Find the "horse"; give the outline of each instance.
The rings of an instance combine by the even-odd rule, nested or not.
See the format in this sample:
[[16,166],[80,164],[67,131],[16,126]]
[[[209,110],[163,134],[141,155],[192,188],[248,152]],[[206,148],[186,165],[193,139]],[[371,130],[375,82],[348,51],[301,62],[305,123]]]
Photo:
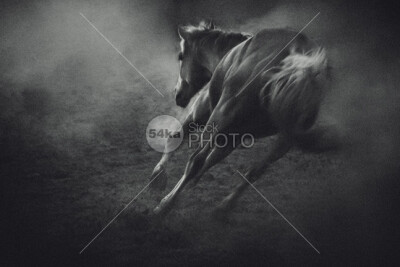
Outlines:
[[[242,135],[250,134],[256,138],[276,136],[274,143],[261,159],[249,166],[244,175],[245,179],[214,209],[217,214],[227,214],[236,204],[245,189],[260,178],[267,170],[269,166],[282,157],[292,148],[298,137],[314,125],[322,102],[328,77],[328,62],[325,49],[304,35],[287,28],[264,29],[253,35],[245,33],[228,32],[217,28],[211,23],[202,23],[197,26],[188,25],[177,27],[180,40],[180,50],[178,57],[180,68],[178,81],[175,88],[177,105],[184,108],[191,102],[193,103],[181,128],[186,136],[191,121],[206,125],[216,124],[219,134],[238,133],[223,147],[212,145],[216,140],[216,133],[201,133],[202,140],[207,140],[203,146],[199,145],[189,158],[182,176],[171,192],[167,194],[153,210],[155,215],[166,215],[172,208],[180,192],[191,182],[195,186],[204,173],[230,154],[235,149],[234,142],[240,142]],[[153,179],[165,172],[166,165],[172,153],[164,153],[149,179]]]

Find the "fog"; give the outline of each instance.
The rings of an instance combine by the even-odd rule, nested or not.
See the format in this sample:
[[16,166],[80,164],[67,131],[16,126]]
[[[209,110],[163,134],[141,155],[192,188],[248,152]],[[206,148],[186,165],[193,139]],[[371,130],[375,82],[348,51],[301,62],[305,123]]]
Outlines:
[[[136,1],[120,1],[111,3],[94,1],[88,2],[37,1],[33,3],[5,4],[2,28],[1,51],[1,118],[4,138],[8,137],[7,129],[20,134],[22,139],[35,136],[61,149],[71,149],[66,144],[73,141],[87,142],[104,140],[104,131],[115,130],[111,134],[117,134],[121,127],[135,135],[139,131],[140,120],[145,121],[147,112],[151,117],[157,103],[161,106],[172,105],[171,91],[176,78],[178,66],[175,60],[175,32],[172,27],[173,16],[168,16],[173,7],[172,3]],[[80,12],[86,16],[151,81],[166,97],[161,97],[154,89],[144,83],[139,74],[80,16]]]
[[[321,243],[337,236],[336,242],[324,248],[333,252],[329,256],[342,255],[344,261],[352,256],[338,247],[371,255],[391,252],[397,237],[392,233],[397,230],[398,197],[400,117],[399,71],[398,26],[394,9],[388,4],[377,2],[362,3],[311,1],[300,3],[288,1],[160,1],[107,1],[12,1],[1,3],[0,50],[0,156],[4,186],[20,174],[15,166],[30,173],[29,163],[35,165],[39,155],[50,157],[54,155],[76,159],[88,157],[90,151],[96,151],[103,147],[128,148],[133,152],[149,151],[144,134],[148,122],[156,115],[165,114],[181,117],[187,112],[175,106],[173,88],[178,76],[177,52],[179,48],[177,30],[179,24],[198,23],[201,19],[212,20],[222,29],[255,33],[264,27],[289,27],[299,30],[319,12],[319,16],[304,32],[326,48],[330,62],[332,78],[318,121],[333,128],[341,145],[340,154],[345,163],[335,174],[338,178],[333,188],[337,190],[333,196],[327,196],[326,225],[320,225],[317,219],[310,218],[308,224],[322,234]],[[164,96],[160,96],[85,20],[80,13],[87,17],[160,91]]]
[[[2,23],[1,56],[1,119],[17,131],[38,132],[38,138],[44,137],[54,145],[72,140],[101,140],[104,136],[102,125],[106,121],[117,127],[127,127],[136,134],[135,130],[147,120],[156,106],[160,105],[163,112],[176,114],[180,111],[174,107],[172,89],[177,78],[178,66],[176,61],[177,43],[176,24],[197,23],[201,18],[212,19],[223,29],[255,33],[263,27],[290,27],[300,30],[318,11],[322,14],[305,31],[328,49],[334,78],[325,114],[347,134],[356,136],[365,133],[365,127],[373,131],[384,131],[377,138],[390,138],[398,96],[396,90],[398,67],[398,53],[395,49],[392,20],[372,4],[363,7],[346,3],[328,4],[317,1],[302,3],[253,1],[243,9],[241,1],[198,2],[194,1],[115,1],[57,2],[38,1],[28,4],[23,2],[4,4]],[[79,15],[81,11],[166,97],[160,97],[126,61]],[[395,140],[371,140],[390,146]],[[129,117],[122,117],[121,110],[132,110]],[[230,11],[219,14],[220,9]]]

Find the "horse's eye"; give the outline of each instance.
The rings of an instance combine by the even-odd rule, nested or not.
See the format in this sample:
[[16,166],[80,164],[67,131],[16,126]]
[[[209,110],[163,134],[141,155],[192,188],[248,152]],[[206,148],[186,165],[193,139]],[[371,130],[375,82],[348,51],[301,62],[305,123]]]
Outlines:
[[181,61],[183,60],[183,55],[181,51],[178,55],[178,60]]

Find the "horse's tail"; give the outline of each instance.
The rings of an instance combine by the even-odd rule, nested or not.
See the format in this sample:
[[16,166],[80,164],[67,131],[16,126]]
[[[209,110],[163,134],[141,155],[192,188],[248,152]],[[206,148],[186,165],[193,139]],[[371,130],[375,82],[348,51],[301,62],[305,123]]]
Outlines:
[[325,50],[321,48],[316,48],[306,53],[300,53],[292,49],[287,57],[283,59],[280,65],[264,87],[264,101],[268,99],[264,104],[268,109],[274,121],[280,130],[292,135],[303,132],[310,128],[315,122],[322,99],[323,95],[323,86],[326,81],[328,73],[328,65]]

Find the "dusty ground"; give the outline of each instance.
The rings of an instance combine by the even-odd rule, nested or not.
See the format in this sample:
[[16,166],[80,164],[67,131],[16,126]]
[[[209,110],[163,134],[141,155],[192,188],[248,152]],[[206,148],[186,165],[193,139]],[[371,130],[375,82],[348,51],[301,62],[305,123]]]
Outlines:
[[[80,250],[148,183],[148,178],[161,155],[147,146],[143,129],[154,113],[163,113],[135,100],[115,100],[119,107],[128,101],[132,108],[124,108],[112,114],[103,116],[98,130],[101,137],[85,139],[66,139],[64,146],[54,146],[50,140],[43,140],[42,132],[34,128],[37,122],[30,121],[25,128],[18,124],[8,124],[6,130],[11,135],[3,135],[1,159],[2,202],[2,262],[7,266],[21,265],[66,266],[137,266],[264,265],[325,265],[364,262],[372,257],[379,262],[389,262],[395,240],[392,230],[396,229],[393,219],[385,221],[396,208],[392,201],[398,197],[397,191],[387,188],[390,184],[380,166],[376,167],[378,151],[377,147],[351,144],[330,151],[311,153],[295,148],[275,164],[255,185],[321,253],[320,255],[251,188],[247,191],[226,222],[215,221],[210,215],[214,208],[241,179],[235,172],[237,168],[243,171],[268,148],[270,139],[259,140],[253,149],[239,149],[205,175],[196,188],[183,192],[175,209],[161,223],[157,223],[148,215],[162,197],[179,179],[190,151],[184,146],[171,161],[168,171],[169,181],[167,189],[162,195],[146,191],[122,213],[112,225],[79,256]],[[382,177],[383,184],[367,177]],[[166,103],[158,109],[167,111],[170,103]],[[133,117],[131,124],[123,120]],[[139,112],[141,117],[134,116]]]
[[[206,175],[194,189],[184,192],[175,210],[160,224],[155,224],[146,213],[155,206],[161,195],[146,191],[81,255],[77,255],[83,246],[147,184],[149,176],[160,155],[145,144],[137,146],[127,144],[129,138],[122,136],[113,138],[114,145],[87,144],[83,154],[70,157],[48,150],[30,145],[31,151],[18,151],[19,159],[3,163],[2,176],[10,178],[8,188],[4,191],[7,239],[4,244],[7,257],[3,258],[10,264],[17,262],[22,264],[38,262],[59,265],[79,264],[156,265],[246,264],[250,262],[264,264],[318,263],[322,258],[253,190],[248,190],[238,206],[231,215],[228,222],[217,222],[209,216],[214,206],[242,179],[235,174],[236,169],[243,170],[248,164],[268,147],[268,140],[260,141],[254,149],[240,149]],[[331,207],[329,201],[337,194],[342,160],[338,152],[329,152],[321,154],[306,154],[299,150],[294,150],[274,165],[268,174],[255,185],[325,256],[330,246],[328,238],[308,222],[324,223]],[[183,148],[170,163],[168,189],[172,188],[182,171],[189,151]]]
[[[398,254],[399,196],[399,115],[397,27],[398,12],[380,1],[365,3],[346,1],[328,3],[316,0],[305,3],[287,1],[189,1],[88,1],[10,1],[1,6],[0,59],[0,244],[0,266],[295,266],[392,265]],[[180,115],[181,111],[175,107],[172,89],[177,78],[178,66],[176,55],[179,48],[176,26],[180,23],[195,22],[204,18],[215,18],[222,29],[251,32],[267,27],[289,27],[299,29],[319,11],[321,16],[305,32],[327,48],[332,65],[333,83],[321,116],[321,122],[336,123],[343,138],[343,145],[337,149],[318,153],[306,152],[296,148],[276,163],[255,185],[322,254],[319,254],[250,187],[226,222],[215,221],[210,215],[214,208],[241,179],[236,173],[236,169],[244,170],[269,147],[269,139],[260,140],[253,149],[239,149],[205,175],[196,188],[183,192],[175,209],[160,223],[153,220],[149,213],[181,176],[190,151],[184,148],[170,161],[168,189],[161,194],[146,191],[122,213],[112,225],[79,256],[79,251],[146,185],[160,154],[148,147],[145,137],[146,124],[155,116],[163,114]],[[166,95],[163,100],[82,18],[78,12],[84,12],[93,22]]]

